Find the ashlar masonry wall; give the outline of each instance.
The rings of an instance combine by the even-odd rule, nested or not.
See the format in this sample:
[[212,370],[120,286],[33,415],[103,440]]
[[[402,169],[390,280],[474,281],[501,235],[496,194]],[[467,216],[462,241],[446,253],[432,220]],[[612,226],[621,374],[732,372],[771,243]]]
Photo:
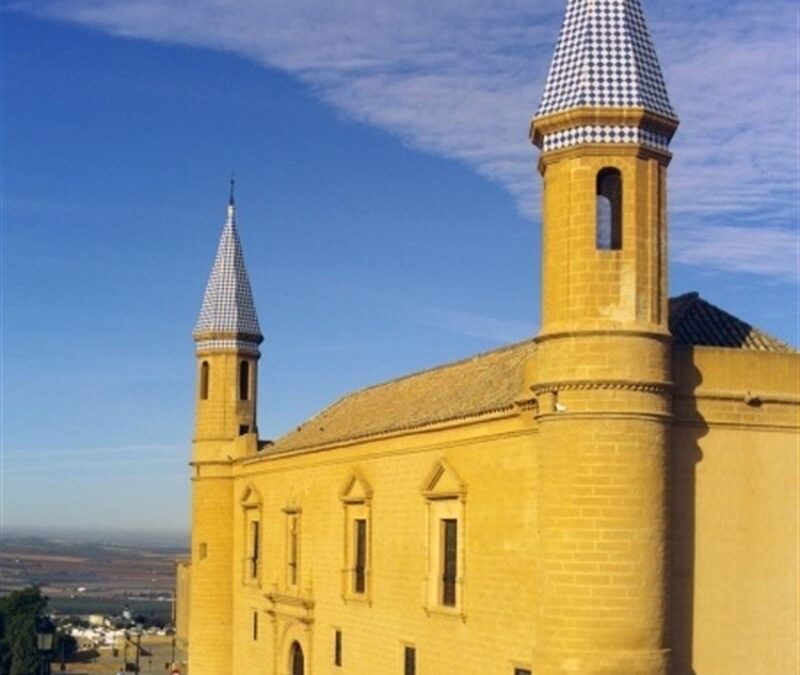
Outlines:
[[675,349],[676,407],[670,470],[671,533],[670,626],[674,672],[680,675],[771,675],[800,672],[799,582],[800,518],[800,354],[695,347]]
[[[234,674],[289,673],[291,644],[296,641],[303,649],[307,673],[361,674],[368,673],[403,673],[404,647],[414,647],[418,673],[450,673],[457,666],[459,674],[514,673],[514,668],[530,668],[534,637],[532,576],[536,544],[536,471],[533,415],[513,416],[424,433],[414,433],[317,452],[255,460],[242,466],[236,482],[236,499],[260,504],[263,565],[256,580],[234,578]],[[368,547],[367,591],[363,596],[352,593],[346,524],[348,506],[343,496],[356,476],[356,497],[367,495]],[[455,607],[442,606],[437,588],[441,551],[435,521],[443,507],[458,520],[459,549]],[[247,509],[238,503],[234,525],[234,565],[246,566],[248,555]],[[290,584],[288,523],[293,516],[299,519],[298,586]],[[335,666],[335,631],[341,631],[341,666]],[[253,630],[253,615],[258,615],[257,635]]]

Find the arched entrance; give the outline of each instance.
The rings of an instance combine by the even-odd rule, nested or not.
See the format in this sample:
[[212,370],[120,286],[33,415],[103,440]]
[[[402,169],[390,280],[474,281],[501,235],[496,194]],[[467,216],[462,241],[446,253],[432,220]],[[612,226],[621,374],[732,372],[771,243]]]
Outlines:
[[302,648],[298,642],[294,641],[291,646],[290,655],[291,675],[305,675],[304,662],[304,656]]

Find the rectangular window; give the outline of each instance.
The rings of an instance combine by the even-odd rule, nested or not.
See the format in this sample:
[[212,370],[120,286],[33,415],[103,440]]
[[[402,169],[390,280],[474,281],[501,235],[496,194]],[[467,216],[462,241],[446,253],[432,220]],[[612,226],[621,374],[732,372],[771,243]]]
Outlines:
[[364,519],[356,519],[354,522],[354,542],[355,546],[354,557],[354,572],[353,589],[355,593],[362,594],[366,592],[366,557],[367,535],[367,521]]
[[456,607],[457,554],[458,550],[457,544],[458,540],[457,525],[458,523],[456,519],[442,519],[442,571],[441,602],[443,606]]
[[258,613],[254,610],[252,617],[252,633],[254,641],[258,640]]
[[416,651],[414,647],[406,646],[404,649],[404,675],[416,675]]
[[260,551],[260,523],[257,521],[251,521],[251,539],[250,562],[250,578],[257,578],[259,573]]
[[531,675],[531,671],[529,669],[523,668],[515,668],[514,671],[514,675]]
[[334,662],[335,666],[342,666],[342,634],[340,630],[336,630],[335,633],[334,656]]
[[288,582],[290,586],[296,586],[298,582],[298,552],[299,545],[298,518],[297,514],[290,514],[288,526]]

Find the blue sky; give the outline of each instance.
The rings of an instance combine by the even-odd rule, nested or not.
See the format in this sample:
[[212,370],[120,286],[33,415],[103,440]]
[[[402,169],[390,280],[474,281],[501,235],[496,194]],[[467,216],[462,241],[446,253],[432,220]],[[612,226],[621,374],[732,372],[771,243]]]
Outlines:
[[[409,2],[205,0],[14,0],[3,11],[2,131],[3,395],[2,524],[5,529],[43,526],[176,532],[187,530],[189,489],[187,465],[193,417],[194,366],[191,333],[224,218],[228,173],[236,171],[239,226],[263,331],[260,389],[261,435],[274,437],[352,389],[532,336],[538,327],[539,179],[526,128],[538,102],[563,11],[563,0]],[[795,345],[798,341],[798,94],[795,2],[697,2],[643,3],[675,108],[681,119],[670,170],[671,294],[690,290]]]

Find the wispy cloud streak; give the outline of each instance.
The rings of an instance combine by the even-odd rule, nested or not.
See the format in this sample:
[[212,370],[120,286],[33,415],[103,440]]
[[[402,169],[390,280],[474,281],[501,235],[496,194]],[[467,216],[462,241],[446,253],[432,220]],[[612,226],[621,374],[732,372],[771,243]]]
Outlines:
[[479,338],[488,342],[499,344],[506,344],[520,341],[529,337],[533,332],[533,326],[525,322],[508,319],[502,319],[459,310],[425,307],[417,307],[410,316],[410,320],[420,325],[452,333],[463,336]]
[[[441,0],[437,3],[346,0],[334,3],[312,0],[195,0],[189,4],[177,0],[23,0],[12,5],[18,10],[93,26],[117,35],[201,46],[234,52],[264,65],[289,72],[310,86],[318,96],[350,117],[389,131],[413,147],[463,162],[506,189],[532,219],[538,218],[539,183],[534,174],[536,154],[526,141],[528,119],[536,107],[563,12],[564,0]],[[798,124],[797,7],[793,0],[769,0],[756,4],[742,0],[699,4],[686,0],[645,4],[674,104],[683,122],[673,147],[677,159],[671,170],[671,199],[674,240],[680,263],[796,280],[797,164]],[[718,236],[725,235],[726,255],[720,255]]]

